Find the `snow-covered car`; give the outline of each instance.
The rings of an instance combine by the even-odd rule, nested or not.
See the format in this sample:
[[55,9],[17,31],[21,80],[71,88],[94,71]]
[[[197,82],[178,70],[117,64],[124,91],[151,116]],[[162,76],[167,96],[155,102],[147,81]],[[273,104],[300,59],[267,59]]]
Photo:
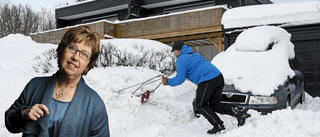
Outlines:
[[298,61],[295,57],[294,46],[290,40],[291,36],[287,31],[279,27],[271,26],[261,26],[248,29],[242,32],[237,38],[235,43],[229,47],[226,51],[219,54],[212,60],[212,63],[218,67],[224,76],[225,82],[225,86],[223,90],[221,103],[237,104],[241,107],[244,107],[256,110],[264,114],[271,112],[275,110],[290,107],[295,108],[297,104],[304,102],[305,95],[303,73],[299,71],[300,65]]

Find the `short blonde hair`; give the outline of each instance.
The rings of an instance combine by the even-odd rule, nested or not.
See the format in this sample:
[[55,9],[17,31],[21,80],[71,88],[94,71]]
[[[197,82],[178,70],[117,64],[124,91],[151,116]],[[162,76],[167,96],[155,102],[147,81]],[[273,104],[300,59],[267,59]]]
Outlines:
[[83,75],[86,75],[89,70],[91,70],[95,65],[99,55],[100,51],[100,38],[98,33],[92,31],[89,26],[84,25],[73,28],[69,29],[64,35],[61,40],[60,44],[59,44],[57,50],[56,48],[57,54],[57,60],[59,69],[61,69],[61,61],[62,55],[66,47],[71,43],[80,43],[84,42],[89,45],[88,46],[92,47],[92,49],[90,61],[88,65],[88,71],[84,71]]

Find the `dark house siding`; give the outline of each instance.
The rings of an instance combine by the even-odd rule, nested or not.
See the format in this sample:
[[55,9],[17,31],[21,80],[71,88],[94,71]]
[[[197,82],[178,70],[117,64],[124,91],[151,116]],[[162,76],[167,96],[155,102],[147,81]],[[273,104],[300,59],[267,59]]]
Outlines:
[[219,5],[227,4],[228,8],[231,8],[243,6],[255,5],[264,4],[272,4],[272,2],[268,0],[215,0],[216,4]]
[[310,95],[315,96],[320,96],[320,24],[314,24],[312,25],[308,25],[298,26],[288,27],[284,28],[289,31],[288,32],[292,34],[292,38],[291,40],[295,46],[296,57],[298,58],[302,66],[302,70],[304,74],[305,84],[305,89]]
[[[292,26],[282,27],[286,30],[292,35],[291,41],[295,46],[295,54],[301,65],[301,71],[303,72],[305,81],[305,90],[312,96],[320,96],[320,24],[311,24],[309,25],[304,25]],[[236,38],[241,32],[237,31],[238,32],[227,33],[225,32],[230,32],[236,28],[232,28],[234,29],[222,30],[224,31],[225,43],[225,48],[229,47],[235,42]]]
[[214,6],[216,5],[214,0],[201,0],[203,1],[191,2],[185,3],[172,5],[149,9],[147,10],[149,14],[146,16],[151,16],[165,14],[180,11],[184,11],[192,9],[199,8],[205,6],[205,7]]
[[[136,18],[140,18],[159,15],[181,10],[182,11],[187,10],[198,7],[221,5],[227,4],[229,8],[230,7],[236,7],[249,5],[266,4],[273,3],[268,0],[202,0],[186,2],[185,1],[181,1],[176,4],[168,5],[161,6],[161,3],[171,1],[173,0],[99,0],[95,1],[90,1],[56,9],[57,28],[75,25],[83,23],[91,22],[104,19],[109,20],[124,20]],[[151,6],[151,9],[149,5],[158,5],[156,6]],[[83,14],[81,16],[77,17],[79,14]],[[95,14],[96,11],[100,11],[100,12]]]

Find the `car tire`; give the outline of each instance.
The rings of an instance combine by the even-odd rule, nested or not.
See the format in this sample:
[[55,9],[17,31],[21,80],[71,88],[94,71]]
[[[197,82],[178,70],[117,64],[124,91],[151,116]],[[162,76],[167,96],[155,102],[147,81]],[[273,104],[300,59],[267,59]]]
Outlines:
[[290,105],[290,100],[291,99],[287,98],[284,108],[285,109],[289,107]]
[[300,99],[300,103],[303,104],[305,101],[305,91],[303,87]]

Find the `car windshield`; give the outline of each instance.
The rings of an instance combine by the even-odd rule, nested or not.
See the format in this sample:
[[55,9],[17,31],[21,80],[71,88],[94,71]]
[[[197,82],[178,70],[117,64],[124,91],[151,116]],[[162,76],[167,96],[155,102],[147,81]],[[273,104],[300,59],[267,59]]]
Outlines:
[[290,67],[289,60],[294,58],[294,45],[290,41],[291,36],[288,32],[283,29],[279,27],[271,26],[262,26],[248,29],[244,31],[237,37],[236,42],[232,45],[225,51],[218,54],[212,61],[213,64],[217,66],[224,76],[227,85],[234,85],[235,88],[241,92],[251,92],[256,95],[271,95],[278,87],[280,85],[284,83],[288,77],[294,77],[294,71]]

